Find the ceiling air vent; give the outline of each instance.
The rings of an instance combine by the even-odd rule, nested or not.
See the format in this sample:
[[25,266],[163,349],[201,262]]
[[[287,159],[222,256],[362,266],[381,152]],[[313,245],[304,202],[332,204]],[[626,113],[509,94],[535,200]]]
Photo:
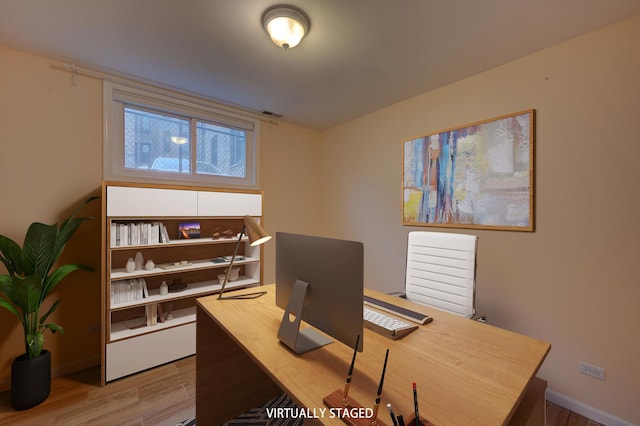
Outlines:
[[261,110],[261,114],[267,116],[275,118],[281,118],[282,116],[282,114],[275,113],[271,111],[265,110],[263,110],[262,112]]

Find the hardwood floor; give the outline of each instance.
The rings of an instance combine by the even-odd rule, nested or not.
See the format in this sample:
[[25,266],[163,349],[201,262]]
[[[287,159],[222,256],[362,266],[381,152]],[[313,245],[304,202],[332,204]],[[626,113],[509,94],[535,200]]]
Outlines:
[[548,401],[546,402],[547,414],[547,426],[604,426],[599,423],[582,416],[562,407]]
[[[189,357],[172,363],[113,382],[104,388],[99,385],[100,377],[99,367],[93,368],[62,377],[53,378],[51,396],[43,403],[31,409],[17,412],[10,407],[10,392],[0,392],[0,425],[132,425],[146,426],[151,425],[172,426],[195,416],[195,357]],[[547,401],[547,426],[601,426],[600,424]]]
[[166,425],[171,426],[195,416],[195,357],[189,357],[112,383],[104,387],[100,386],[100,371],[97,367],[66,376],[53,379],[50,397],[43,403],[31,409],[17,412],[10,407],[10,392],[0,393],[0,425]]

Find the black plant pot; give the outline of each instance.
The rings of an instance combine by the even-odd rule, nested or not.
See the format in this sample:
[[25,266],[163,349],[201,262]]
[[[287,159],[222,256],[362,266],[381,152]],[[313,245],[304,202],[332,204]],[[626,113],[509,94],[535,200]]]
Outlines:
[[49,351],[43,350],[37,358],[31,359],[27,359],[26,354],[19,356],[12,362],[11,369],[11,405],[16,410],[25,410],[34,407],[46,400],[50,393],[51,383],[51,355]]

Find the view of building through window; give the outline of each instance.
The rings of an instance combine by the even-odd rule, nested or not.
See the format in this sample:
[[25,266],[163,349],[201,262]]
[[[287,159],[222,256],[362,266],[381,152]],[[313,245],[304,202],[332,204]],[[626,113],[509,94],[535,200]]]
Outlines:
[[246,162],[246,136],[245,131],[199,120],[148,111],[126,106],[124,110],[124,168],[191,175],[213,175],[245,178],[247,173]]
[[103,87],[105,135],[104,146],[103,179],[113,181],[146,182],[226,188],[259,189],[259,158],[260,118],[247,112],[235,110],[229,107],[206,100],[157,88],[134,84],[127,85],[105,80]]

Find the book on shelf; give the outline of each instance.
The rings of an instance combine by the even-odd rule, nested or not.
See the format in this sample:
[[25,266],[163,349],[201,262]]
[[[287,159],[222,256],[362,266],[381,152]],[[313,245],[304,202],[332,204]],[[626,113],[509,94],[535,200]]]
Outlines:
[[169,237],[167,228],[166,227],[163,223],[159,222],[156,223],[159,225],[159,239],[160,243],[168,243],[171,241]]
[[128,222],[124,223],[118,222],[111,222],[110,235],[111,247],[117,247],[135,245],[149,245],[162,243],[166,243],[170,241],[167,230],[162,222]]
[[152,326],[157,324],[157,312],[158,314],[157,304],[153,303],[151,304],[145,305],[145,309],[147,321],[147,326]]
[[110,290],[111,302],[112,305],[136,301],[148,297],[148,290],[146,282],[144,278],[136,278],[138,279],[120,280],[111,282]]
[[161,303],[158,303],[157,306],[157,316],[158,320],[162,323],[164,323],[166,318],[166,314],[164,311]]

